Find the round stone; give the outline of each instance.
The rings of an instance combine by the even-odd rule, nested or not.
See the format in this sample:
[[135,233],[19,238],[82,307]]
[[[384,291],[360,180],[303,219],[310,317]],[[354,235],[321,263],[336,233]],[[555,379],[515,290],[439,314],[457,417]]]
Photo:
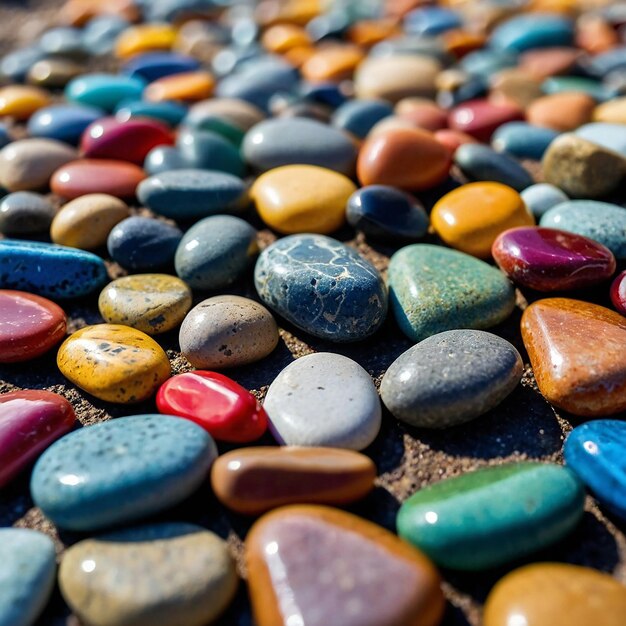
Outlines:
[[0,203],[0,232],[9,235],[33,234],[48,230],[56,212],[51,202],[42,195],[34,192],[21,191],[11,193],[4,197]]
[[537,48],[548,48],[554,46],[568,46],[574,42],[574,22],[567,17],[557,14],[549,14],[531,13],[527,14],[516,15],[504,21],[495,28],[490,39],[490,44],[499,51],[523,52]]
[[117,57],[122,59],[134,57],[136,55],[161,50],[169,50],[174,44],[176,37],[176,30],[170,24],[148,23],[131,26],[123,31],[116,40],[114,52]]
[[154,175],[173,170],[188,169],[191,165],[187,159],[183,156],[177,147],[167,146],[157,146],[148,153],[143,164],[144,169],[148,175]]
[[538,220],[550,209],[558,204],[569,200],[568,196],[557,187],[548,183],[539,183],[526,188],[521,192],[521,196],[527,208],[534,216]]
[[334,82],[351,79],[355,69],[364,58],[364,52],[360,47],[349,43],[335,44],[315,49],[302,65],[300,70],[304,79],[313,83]]
[[165,124],[171,127],[175,127],[179,125],[185,117],[187,113],[187,107],[182,104],[170,101],[157,103],[138,100],[123,101],[115,108],[115,116],[118,120],[123,121],[140,118],[149,118]]
[[617,275],[612,283],[610,293],[611,300],[613,305],[619,313],[626,316],[626,270]]
[[383,100],[369,100],[355,99],[349,101],[337,108],[332,118],[333,125],[351,133],[360,139],[364,139],[375,124],[393,114],[393,107],[387,102]]
[[149,82],[156,80],[165,76],[184,72],[193,71],[199,68],[200,64],[198,60],[192,57],[180,54],[168,52],[144,52],[139,54],[135,54],[126,62],[122,68],[122,73],[131,76],[137,76]]

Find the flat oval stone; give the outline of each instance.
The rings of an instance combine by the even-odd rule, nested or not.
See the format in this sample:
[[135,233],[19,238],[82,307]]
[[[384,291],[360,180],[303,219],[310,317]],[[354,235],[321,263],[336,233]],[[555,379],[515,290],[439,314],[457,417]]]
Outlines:
[[171,507],[182,501],[197,489],[204,480],[211,464],[217,456],[215,444],[210,436],[195,424],[175,417],[155,414],[119,418],[80,429],[65,436],[50,447],[39,459],[33,471],[31,483],[31,494],[35,503],[54,524],[61,528],[77,531],[92,531],[132,521]]
[[151,176],[172,170],[188,169],[192,165],[181,153],[177,147],[167,146],[157,146],[150,151],[146,156],[143,167],[147,174]]
[[138,77],[148,82],[156,80],[165,76],[186,72],[193,71],[199,68],[200,64],[198,60],[190,56],[168,52],[146,52],[134,55],[121,67],[121,72],[132,77]]
[[584,93],[574,91],[547,95],[536,99],[527,107],[526,116],[528,122],[536,126],[543,127],[559,132],[569,132],[591,121],[596,102],[594,98]]
[[62,374],[81,389],[102,400],[120,403],[140,402],[150,397],[156,390],[171,374],[170,364],[164,351],[157,343],[144,333],[127,326],[108,324],[100,324],[82,328],[71,335],[60,347],[57,357],[57,364]]
[[568,196],[561,190],[557,187],[548,183],[539,183],[526,188],[521,192],[521,196],[527,208],[534,216],[538,220],[550,209],[558,204],[569,200]]
[[337,108],[332,118],[333,125],[351,133],[361,139],[365,138],[374,125],[383,119],[393,114],[393,107],[387,102],[383,100],[369,100],[355,99],[349,101]]
[[111,113],[121,101],[129,99],[141,99],[146,84],[143,79],[121,75],[100,73],[81,75],[69,82],[64,91],[65,96],[68,101],[90,106],[95,106]]
[[47,231],[56,212],[51,202],[41,194],[25,191],[18,191],[6,195],[0,202],[0,232],[9,235],[32,234]]
[[380,391],[384,404],[396,418],[413,426],[423,428],[443,428],[467,422],[493,409],[513,391],[520,381],[523,373],[523,362],[517,350],[507,341],[493,334],[476,330],[452,330],[429,337],[400,355],[390,366],[382,379]]
[[9,116],[20,121],[27,120],[34,112],[50,103],[50,94],[45,90],[34,86],[16,85],[11,85],[0,88],[0,116]]
[[546,128],[542,128],[523,122],[509,122],[499,127],[494,133],[491,140],[492,147],[497,151],[509,154],[519,159],[526,159],[541,160],[550,143],[558,136],[558,132]]
[[149,23],[135,25],[128,28],[120,34],[115,43],[115,56],[122,59],[130,58],[143,53],[162,50],[169,50],[174,44],[176,37],[176,31],[172,25],[165,23]]
[[347,177],[330,169],[309,165],[290,165],[272,169],[259,177],[251,187],[250,194],[260,216],[267,225],[280,233],[287,234],[306,232],[311,233],[329,234],[341,227],[345,222],[345,206],[350,196],[356,189],[354,183]]
[[32,65],[45,56],[45,55],[38,45],[32,45],[18,49],[3,56],[0,65],[0,72],[3,78],[7,78],[13,81],[24,81]]
[[54,588],[56,575],[56,558],[54,544],[49,537],[40,532],[24,528],[1,528],[0,533],[0,557],[3,563],[0,590],[0,625],[5,626],[30,626],[35,623],[48,602]]
[[448,119],[450,128],[464,132],[480,141],[489,142],[496,129],[507,123],[524,119],[523,111],[516,105],[507,103],[498,104],[487,100],[473,100],[461,104],[451,111]]
[[242,178],[246,172],[246,166],[238,148],[232,142],[216,132],[204,130],[184,128],[179,131],[176,144],[183,161],[187,163],[187,168],[205,169],[226,172]]
[[[14,240],[1,240],[0,245],[0,288],[21,290],[57,299],[82,297],[100,288],[107,279],[107,270],[101,258],[91,253],[73,248],[37,242]],[[54,268],[54,271],[41,272],[41,267]]]
[[170,623],[180,626],[201,626],[214,622],[232,601],[238,586],[238,577],[226,543],[215,534],[201,527],[184,523],[160,523],[126,529],[76,543],[64,553],[59,572],[59,583],[63,596],[74,612],[83,622],[99,626],[153,626]]
[[173,101],[194,102],[203,100],[211,97],[215,84],[215,80],[212,74],[206,71],[199,70],[190,72],[180,73],[163,77],[152,82],[146,87],[144,94],[144,98],[149,101],[156,102]]
[[57,140],[74,145],[78,143],[85,129],[92,123],[104,115],[104,111],[98,108],[74,104],[58,104],[48,106],[40,109],[30,117],[27,127],[28,132],[30,136]]
[[265,118],[263,110],[244,100],[227,98],[214,98],[199,102],[192,105],[184,121],[184,126],[217,132],[239,145],[246,132]]
[[439,576],[429,559],[385,529],[354,515],[330,507],[294,505],[266,514],[252,528],[247,537],[245,554],[254,619],[258,626],[284,626],[295,622],[294,615],[308,626],[322,626],[333,623],[349,626],[394,626],[398,624],[419,624],[425,626],[437,626],[445,609]]
[[181,352],[194,367],[201,368],[217,369],[240,366],[255,362],[269,355],[277,346],[279,339],[278,328],[272,315],[265,307],[253,300],[233,295],[219,295],[205,300],[194,307],[185,318],[180,330],[179,340]]
[[475,258],[460,252],[428,244],[416,244],[399,249],[392,257],[389,265],[388,278],[391,304],[398,324],[403,332],[415,342],[444,331],[460,328],[485,329],[500,323],[510,315],[515,305],[515,294],[512,285],[500,271]]
[[611,285],[610,294],[611,300],[613,305],[619,313],[626,316],[626,270],[617,275]]
[[108,284],[99,295],[98,308],[106,323],[126,325],[151,335],[163,333],[179,326],[192,305],[192,297],[191,290],[181,279],[165,274],[140,274],[118,278]]
[[365,260],[353,249],[333,239],[319,235],[292,235],[279,240],[264,250],[260,255],[255,268],[255,284],[258,294],[266,305],[299,328],[317,337],[337,342],[356,341],[372,335],[384,321],[387,311],[387,292],[382,279],[375,267]]
[[338,43],[315,49],[302,65],[300,70],[304,79],[311,82],[324,82],[329,81],[338,83],[342,81],[351,79],[355,69],[365,56],[363,50],[358,46],[347,43],[341,44]]
[[530,13],[515,16],[502,23],[494,29],[490,39],[490,45],[501,51],[522,52],[537,48],[543,48],[555,46],[567,46],[572,44],[574,40],[574,22],[567,17],[556,14],[544,13],[546,14]]
[[394,109],[395,113],[400,119],[409,121],[419,128],[431,131],[435,131],[446,128],[448,124],[448,115],[446,111],[428,99],[412,97],[414,98],[406,98],[398,102]]
[[554,229],[525,227],[510,229],[499,235],[493,246],[493,257],[500,268],[514,283],[540,291],[558,291],[583,288],[599,283],[611,277],[616,269],[615,258],[609,249],[593,240],[576,234]]
[[66,58],[46,58],[38,61],[32,65],[26,78],[27,82],[33,85],[50,89],[61,89],[65,87],[69,81],[84,73],[85,69],[84,65],[76,61]]
[[523,342],[528,352],[539,389],[549,402],[571,413],[588,417],[616,414],[626,409],[626,372],[623,366],[623,356],[626,345],[626,319],[614,311],[594,304],[566,298],[549,298],[535,302],[524,311],[521,324]]
[[613,124],[597,122],[595,123],[586,124],[575,130],[574,134],[579,137],[610,150],[617,152],[626,158],[626,126],[622,124]]
[[197,370],[174,376],[161,386],[157,395],[157,408],[163,413],[180,416],[194,422],[219,440],[237,443],[244,443],[256,440],[265,433],[267,426],[267,414],[254,395],[233,380],[216,372]]
[[610,576],[594,569],[559,563],[536,563],[516,569],[498,581],[487,598],[484,613],[484,626],[514,625],[514,619],[535,626],[551,626],[560,622],[572,626],[586,626],[593,623],[597,626],[620,626],[626,613],[626,592],[623,585]]
[[196,219],[232,209],[242,202],[245,196],[246,189],[243,180],[228,173],[193,169],[187,169],[161,173],[148,178],[137,187],[137,198],[156,213],[174,219]]
[[264,407],[269,415],[271,431],[280,443],[288,445],[337,447],[358,450],[366,448],[377,436],[381,423],[381,407],[377,392],[369,375],[358,363],[342,355],[321,352],[301,357],[283,369],[270,386],[264,401]]
[[178,126],[187,114],[187,107],[180,103],[167,101],[165,102],[148,102],[140,100],[125,100],[118,104],[115,110],[115,117],[121,121],[126,121],[137,118],[150,118],[173,127]]
[[527,555],[557,542],[574,529],[582,517],[585,497],[583,485],[571,470],[558,465],[532,462],[521,462],[489,467],[444,480],[421,489],[402,504],[397,517],[398,535],[421,550],[440,566],[457,570],[478,571],[498,566]]

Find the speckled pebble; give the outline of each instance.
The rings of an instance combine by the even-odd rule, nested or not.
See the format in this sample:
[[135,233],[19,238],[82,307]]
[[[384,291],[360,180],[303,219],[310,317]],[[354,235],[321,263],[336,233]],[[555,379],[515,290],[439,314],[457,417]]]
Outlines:
[[0,232],[9,235],[32,234],[47,231],[56,212],[51,202],[42,195],[34,192],[21,191],[12,193],[4,197],[0,203]]

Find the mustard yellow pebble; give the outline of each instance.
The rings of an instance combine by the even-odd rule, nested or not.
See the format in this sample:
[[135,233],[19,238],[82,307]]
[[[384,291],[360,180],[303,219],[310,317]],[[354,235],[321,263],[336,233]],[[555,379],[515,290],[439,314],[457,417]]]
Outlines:
[[325,168],[309,165],[287,165],[270,170],[258,178],[251,189],[251,197],[262,220],[271,228],[283,234],[304,233],[302,232],[325,234],[331,233],[341,227],[345,221],[345,211],[347,200],[357,187],[347,176]]
[[186,283],[177,277],[165,274],[141,274],[123,277],[109,283],[101,292],[98,303],[100,313],[107,323],[127,325],[152,336],[176,328],[184,319],[192,304],[192,293]]
[[176,38],[176,32],[175,28],[168,24],[156,24],[143,24],[131,27],[122,32],[117,39],[115,45],[115,53],[118,58],[128,58],[135,55],[147,52],[171,49]]
[[51,102],[50,95],[44,90],[34,86],[20,85],[11,85],[0,89],[0,116],[9,116],[21,121],[26,120],[36,111],[46,106]]
[[123,404],[138,402],[148,399],[171,374],[170,364],[164,350],[147,334],[127,326],[111,324],[98,324],[80,329],[68,338],[60,347],[57,357],[57,364],[62,374],[77,386],[95,397],[104,401]]

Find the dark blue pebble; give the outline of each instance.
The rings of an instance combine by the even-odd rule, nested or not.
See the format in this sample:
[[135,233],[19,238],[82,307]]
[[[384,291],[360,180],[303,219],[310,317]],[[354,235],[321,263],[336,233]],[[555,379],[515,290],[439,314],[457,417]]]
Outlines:
[[138,77],[148,82],[151,82],[163,77],[175,74],[194,71],[200,67],[200,62],[196,59],[182,54],[163,52],[152,52],[133,56],[128,62],[123,65],[121,72],[132,77]]
[[381,120],[393,114],[393,108],[391,104],[385,101],[379,100],[369,100],[359,99],[349,101],[339,107],[335,112],[332,118],[333,125],[344,130],[348,131],[359,138],[365,138],[373,126]]
[[521,159],[528,159],[541,160],[545,151],[553,139],[557,137],[559,133],[550,129],[538,127],[524,122],[510,122],[500,126],[495,132],[491,142],[494,149],[499,152],[504,152]]
[[0,123],[0,149],[7,145],[13,141],[9,127],[5,123]]
[[300,95],[310,101],[325,105],[335,109],[343,104],[347,99],[340,86],[334,83],[305,83],[300,86]]
[[45,107],[35,112],[30,118],[27,125],[28,134],[32,136],[59,140],[74,145],[78,144],[85,129],[95,121],[106,115],[104,111],[95,107],[69,104],[58,104]]
[[215,170],[225,172],[242,178],[246,171],[246,166],[237,147],[231,142],[215,132],[205,130],[184,128],[178,134],[176,145],[183,159],[187,161],[190,168]]

